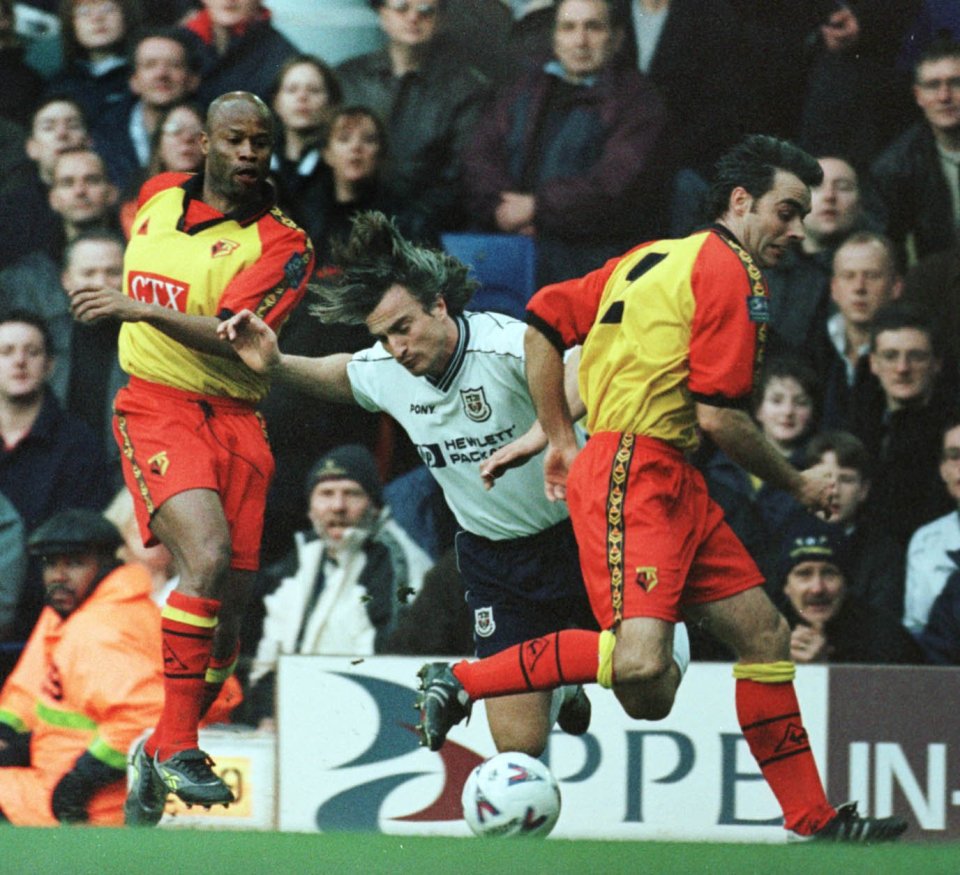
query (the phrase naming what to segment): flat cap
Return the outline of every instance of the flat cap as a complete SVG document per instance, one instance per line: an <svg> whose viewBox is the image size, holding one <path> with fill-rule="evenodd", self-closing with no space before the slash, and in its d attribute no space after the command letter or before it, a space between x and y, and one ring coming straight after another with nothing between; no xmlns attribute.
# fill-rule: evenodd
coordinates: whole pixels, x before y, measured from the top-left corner
<svg viewBox="0 0 960 875"><path fill-rule="evenodd" d="M77 508L58 512L44 522L29 536L27 544L30 555L44 555L77 553L92 549L114 550L124 542L118 529L100 513L92 510Z"/></svg>

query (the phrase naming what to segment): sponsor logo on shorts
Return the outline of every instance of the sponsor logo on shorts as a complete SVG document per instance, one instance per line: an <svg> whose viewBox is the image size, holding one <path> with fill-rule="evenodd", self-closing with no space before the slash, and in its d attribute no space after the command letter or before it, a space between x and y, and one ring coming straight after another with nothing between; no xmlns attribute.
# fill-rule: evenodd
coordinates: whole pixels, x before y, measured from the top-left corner
<svg viewBox="0 0 960 875"><path fill-rule="evenodd" d="M477 388L461 389L460 394L466 416L473 421L478 422L483 422L490 418L492 411L486 399L483 387Z"/></svg>
<svg viewBox="0 0 960 875"><path fill-rule="evenodd" d="M492 607L483 607L475 610L475 632L478 637L488 638L495 632L496 624L494 619Z"/></svg>
<svg viewBox="0 0 960 875"><path fill-rule="evenodd" d="M648 593L658 584L658 573L656 567L649 566L647 567L638 567L636 570L636 579L638 584Z"/></svg>
<svg viewBox="0 0 960 875"><path fill-rule="evenodd" d="M157 476L165 476L170 463L166 451L162 451L157 453L148 459L148 463L151 473Z"/></svg>

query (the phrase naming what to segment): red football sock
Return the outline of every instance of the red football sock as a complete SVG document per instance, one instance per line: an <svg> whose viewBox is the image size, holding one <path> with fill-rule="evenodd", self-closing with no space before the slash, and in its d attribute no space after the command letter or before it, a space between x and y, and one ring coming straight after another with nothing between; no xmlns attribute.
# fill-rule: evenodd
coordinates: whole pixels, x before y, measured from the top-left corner
<svg viewBox="0 0 960 875"><path fill-rule="evenodd" d="M557 632L521 643L491 656L473 662L463 661L453 666L453 672L471 698L476 699L540 690L548 690L566 684L596 683L597 679L600 632L570 629Z"/></svg>
<svg viewBox="0 0 960 875"><path fill-rule="evenodd" d="M221 658L211 655L205 674L205 680L201 704L200 717L201 721L205 718L209 710L220 694L226 681L234 673L240 652L240 644L238 640L233 650L227 657Z"/></svg>
<svg viewBox="0 0 960 875"><path fill-rule="evenodd" d="M802 720L793 682L767 683L739 678L736 682L736 704L738 718L745 738L767 781L783 810L785 827L802 835L812 834L827 823L836 813L826 798Z"/></svg>
<svg viewBox="0 0 960 875"><path fill-rule="evenodd" d="M156 750L162 760L179 751L198 747L197 730L204 696L205 676L212 651L213 640L220 604L218 600L187 596L175 591L169 596L161 616L164 671L164 706L157 728L144 749L151 756Z"/></svg>

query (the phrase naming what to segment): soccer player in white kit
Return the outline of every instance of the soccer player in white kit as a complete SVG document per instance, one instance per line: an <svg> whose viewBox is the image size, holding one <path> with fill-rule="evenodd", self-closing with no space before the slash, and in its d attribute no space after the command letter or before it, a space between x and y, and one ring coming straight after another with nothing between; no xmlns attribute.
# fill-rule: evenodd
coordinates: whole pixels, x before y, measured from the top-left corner
<svg viewBox="0 0 960 875"><path fill-rule="evenodd" d="M310 358L280 354L271 328L246 310L221 324L220 331L250 367L320 397L390 414L405 430L440 487L461 529L456 540L458 562L473 617L477 656L490 655L529 638L568 627L597 629L583 586L574 536L565 505L546 500L541 455L516 465L540 446L538 426L524 371L524 324L500 313L464 312L475 287L463 265L443 253L411 245L380 213L363 213L356 219L350 240L337 255L338 273L325 279L319 289L318 314L327 322L364 323L379 343L359 353ZM576 733L587 730L590 706L579 687L559 693L531 692L487 700L487 720L497 749L540 755L559 708L560 727ZM690 658L684 627L679 625L675 648L677 686Z"/></svg>

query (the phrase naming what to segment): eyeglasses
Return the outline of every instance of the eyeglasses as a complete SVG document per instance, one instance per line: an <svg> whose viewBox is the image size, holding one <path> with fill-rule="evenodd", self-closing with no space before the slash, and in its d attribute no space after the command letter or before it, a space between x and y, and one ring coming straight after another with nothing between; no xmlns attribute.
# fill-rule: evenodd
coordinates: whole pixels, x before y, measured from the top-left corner
<svg viewBox="0 0 960 875"><path fill-rule="evenodd" d="M402 15L413 9L419 15L426 18L434 17L438 11L438 4L426 2L415 3L410 0L385 0L383 6Z"/></svg>

